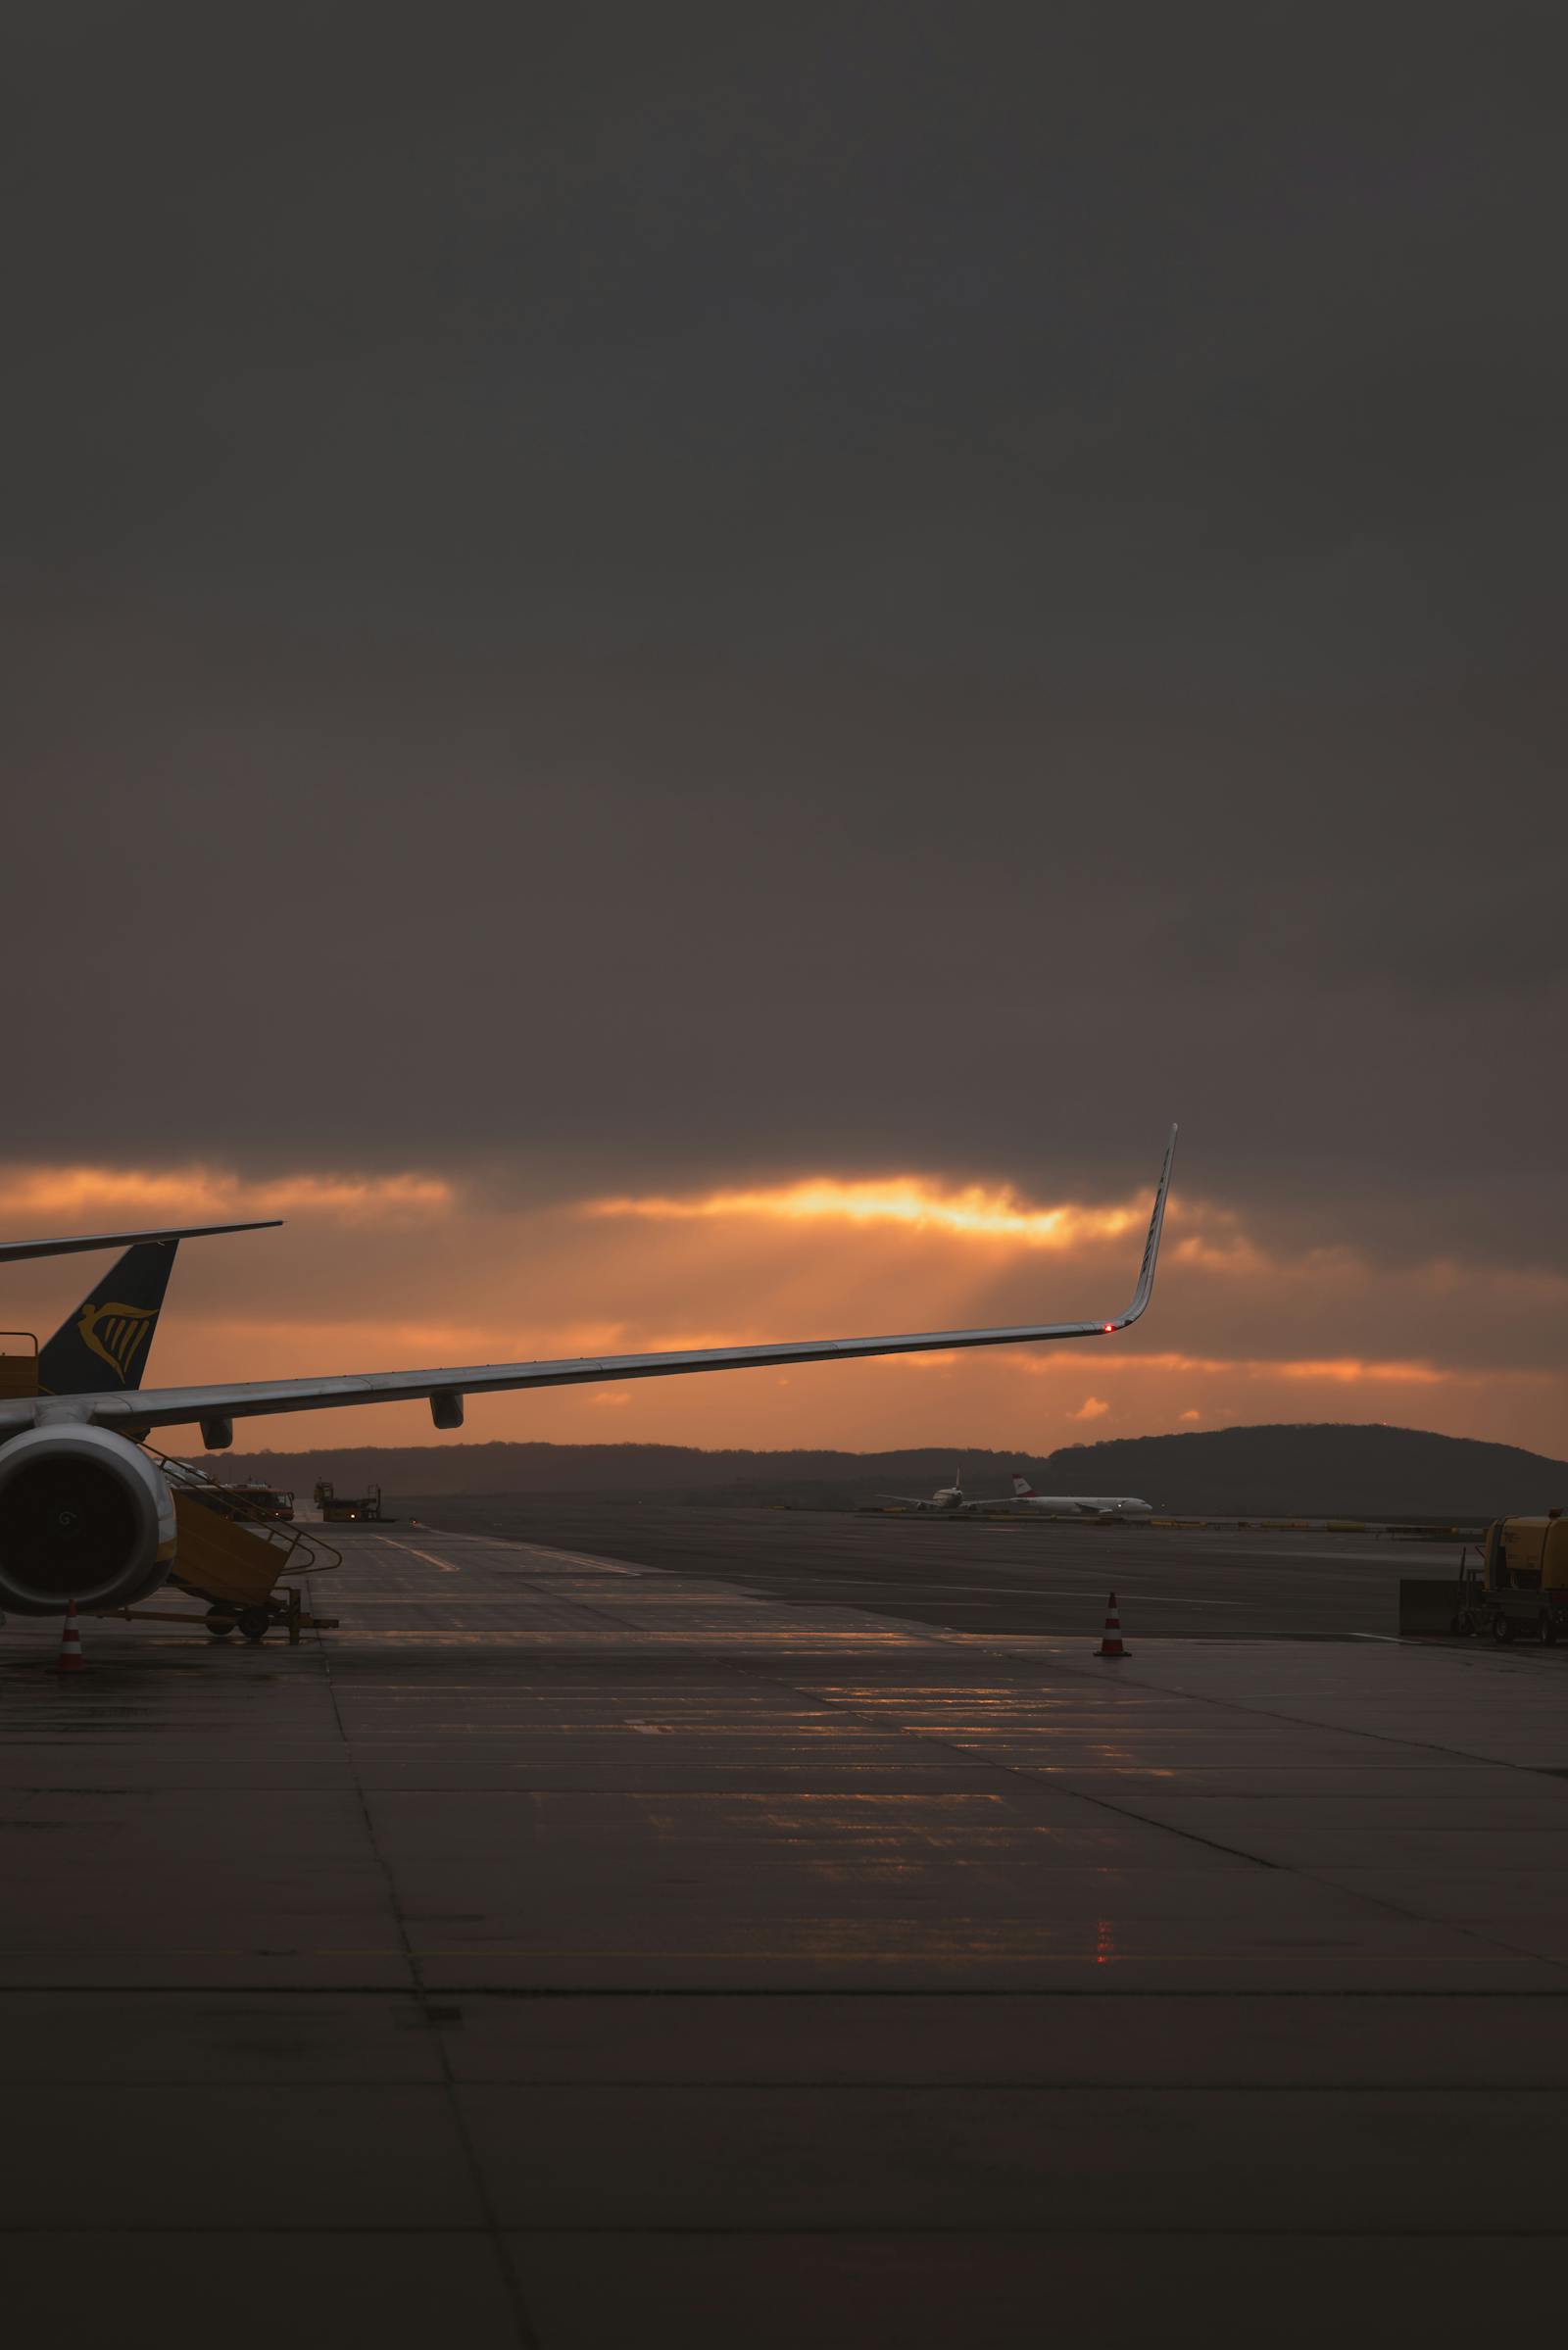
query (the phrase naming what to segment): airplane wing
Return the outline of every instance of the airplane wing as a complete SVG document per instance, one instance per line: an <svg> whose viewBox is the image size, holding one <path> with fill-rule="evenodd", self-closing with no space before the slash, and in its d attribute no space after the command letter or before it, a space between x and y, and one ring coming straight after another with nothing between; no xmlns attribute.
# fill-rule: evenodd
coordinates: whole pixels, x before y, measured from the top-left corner
<svg viewBox="0 0 1568 2350"><path fill-rule="evenodd" d="M66 1238L0 1243L0 1263L122 1247L145 1243L166 1242L274 1227L283 1219L268 1219L259 1221L217 1224L206 1227L168 1228Z"/></svg>
<svg viewBox="0 0 1568 2350"><path fill-rule="evenodd" d="M572 1385L996 1346L1097 1338L1126 1327L1145 1311L1152 1290L1178 1131L1172 1126L1133 1301L1113 1320L897 1334L858 1339L812 1340L634 1354L342 1375L176 1389L125 1391L62 1398L24 1398L0 1404L0 1434L43 1420L88 1420L99 1426L140 1430L202 1422L213 1427L212 1448L221 1449L216 1438L232 1419L396 1401L427 1399L438 1428L461 1425L463 1396L529 1388Z"/></svg>

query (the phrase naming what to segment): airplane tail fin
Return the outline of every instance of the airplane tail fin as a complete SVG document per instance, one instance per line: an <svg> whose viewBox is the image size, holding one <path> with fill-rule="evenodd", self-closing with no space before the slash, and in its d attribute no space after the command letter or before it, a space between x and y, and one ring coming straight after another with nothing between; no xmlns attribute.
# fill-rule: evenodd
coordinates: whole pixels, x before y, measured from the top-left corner
<svg viewBox="0 0 1568 2350"><path fill-rule="evenodd" d="M41 1349L38 1367L39 1387L44 1394L69 1395L99 1393L117 1388L135 1389L143 1384L143 1375L178 1245L177 1240L139 1243L125 1251Z"/></svg>
<svg viewBox="0 0 1568 2350"><path fill-rule="evenodd" d="M1014 1474L1011 1481L1012 1491L1015 1497L1033 1497L1034 1490L1030 1482L1020 1474Z"/></svg>

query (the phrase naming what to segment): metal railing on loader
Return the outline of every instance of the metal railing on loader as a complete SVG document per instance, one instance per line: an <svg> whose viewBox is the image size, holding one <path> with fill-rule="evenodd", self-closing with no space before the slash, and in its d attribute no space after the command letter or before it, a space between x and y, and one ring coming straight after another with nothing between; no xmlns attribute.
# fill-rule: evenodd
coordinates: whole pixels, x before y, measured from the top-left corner
<svg viewBox="0 0 1568 2350"><path fill-rule="evenodd" d="M302 1630L337 1629L338 1619L305 1611L296 1578L334 1571L342 1565L342 1554L315 1534L268 1519L191 1462L169 1456L144 1444L142 1448L167 1478L174 1500L178 1542L170 1585L206 1603L204 1614L164 1608L135 1608L108 1611L130 1619L200 1623L213 1638L224 1638L236 1630L248 1641L261 1642L274 1627L285 1628L290 1645L298 1645Z"/></svg>

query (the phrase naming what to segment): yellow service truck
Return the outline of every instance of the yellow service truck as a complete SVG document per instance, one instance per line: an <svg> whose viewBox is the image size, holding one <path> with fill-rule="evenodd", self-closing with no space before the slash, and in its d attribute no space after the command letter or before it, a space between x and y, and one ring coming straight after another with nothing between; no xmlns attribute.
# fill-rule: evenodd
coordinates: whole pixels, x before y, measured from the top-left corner
<svg viewBox="0 0 1568 2350"><path fill-rule="evenodd" d="M1540 1640L1545 1645L1568 1640L1568 1522L1559 1508L1543 1516L1503 1518L1490 1526L1482 1542L1479 1566L1462 1562L1453 1631L1473 1635L1489 1633L1500 1644L1519 1638Z"/></svg>

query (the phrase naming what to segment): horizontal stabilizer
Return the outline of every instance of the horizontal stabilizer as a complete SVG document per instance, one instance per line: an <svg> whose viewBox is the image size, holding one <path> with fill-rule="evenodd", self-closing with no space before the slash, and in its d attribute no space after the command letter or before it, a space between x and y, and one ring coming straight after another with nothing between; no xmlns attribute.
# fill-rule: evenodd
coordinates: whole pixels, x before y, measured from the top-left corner
<svg viewBox="0 0 1568 2350"><path fill-rule="evenodd" d="M175 1242L183 1239L276 1227L283 1219L266 1219L202 1227L167 1228L74 1237L0 1243L0 1263L123 1247L141 1243Z"/></svg>

